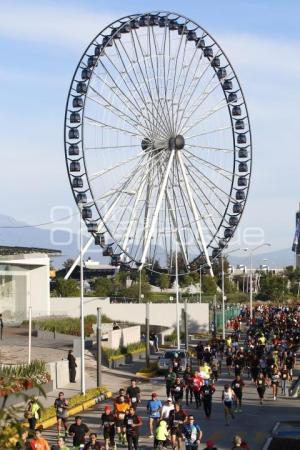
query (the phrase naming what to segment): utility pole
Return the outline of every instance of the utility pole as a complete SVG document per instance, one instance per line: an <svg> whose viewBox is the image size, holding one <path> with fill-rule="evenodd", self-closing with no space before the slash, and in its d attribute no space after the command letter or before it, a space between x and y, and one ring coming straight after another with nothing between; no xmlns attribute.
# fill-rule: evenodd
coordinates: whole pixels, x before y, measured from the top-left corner
<svg viewBox="0 0 300 450"><path fill-rule="evenodd" d="M149 304L149 300L147 300L146 303L146 318L145 322L146 330L146 367L149 368L150 364L150 317Z"/></svg>
<svg viewBox="0 0 300 450"><path fill-rule="evenodd" d="M101 363L102 359L101 348L101 340L102 342L101 330L102 312L101 307L98 307L97 310L97 387L100 387L102 383Z"/></svg>

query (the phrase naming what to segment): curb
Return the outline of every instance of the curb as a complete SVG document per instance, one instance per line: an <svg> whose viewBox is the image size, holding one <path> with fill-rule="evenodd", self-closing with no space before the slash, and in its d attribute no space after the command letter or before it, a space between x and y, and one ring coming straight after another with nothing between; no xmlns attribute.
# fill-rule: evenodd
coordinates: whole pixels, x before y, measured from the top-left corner
<svg viewBox="0 0 300 450"><path fill-rule="evenodd" d="M109 391L104 394L101 394L100 396L93 399L87 401L82 404L72 408L68 411L68 417L74 416L80 412L85 411L94 406L102 401L112 397L112 393L113 392ZM38 422L37 426L41 426L44 430L45 429L49 428L56 424L57 422L56 416L48 419L42 422ZM99 402L99 397L102 397L100 401Z"/></svg>
<svg viewBox="0 0 300 450"><path fill-rule="evenodd" d="M156 370L154 371L145 373L141 372L136 372L136 374L137 376L145 379L149 379L155 376L156 374L157 376L157 372Z"/></svg>
<svg viewBox="0 0 300 450"><path fill-rule="evenodd" d="M262 450L268 450L268 449L273 438L272 437L268 437L264 444L262 448Z"/></svg>

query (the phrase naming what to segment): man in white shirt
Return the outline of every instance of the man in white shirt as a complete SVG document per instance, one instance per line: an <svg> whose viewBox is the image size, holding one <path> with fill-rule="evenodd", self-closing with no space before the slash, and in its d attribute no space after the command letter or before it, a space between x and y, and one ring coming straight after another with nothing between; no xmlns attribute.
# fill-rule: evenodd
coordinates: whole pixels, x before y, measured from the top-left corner
<svg viewBox="0 0 300 450"><path fill-rule="evenodd" d="M168 421L170 412L173 410L174 410L174 405L170 396L165 403L162 408L161 414L161 418L166 420L167 421Z"/></svg>

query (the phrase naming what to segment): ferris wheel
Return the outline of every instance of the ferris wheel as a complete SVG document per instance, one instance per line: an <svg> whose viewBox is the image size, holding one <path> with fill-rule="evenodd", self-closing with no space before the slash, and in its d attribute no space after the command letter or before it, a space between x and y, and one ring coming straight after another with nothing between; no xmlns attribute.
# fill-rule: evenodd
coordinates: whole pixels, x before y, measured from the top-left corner
<svg viewBox="0 0 300 450"><path fill-rule="evenodd" d="M88 245L92 240L103 248L103 255L109 257L113 265L154 268L158 263L172 272L174 247L178 246L183 264L187 271L196 264L211 264L233 236L245 207L251 175L252 149L250 124L244 95L234 70L225 53L209 33L191 19L172 12L153 12L123 17L104 28L89 45L78 63L70 86L65 115L65 158L72 191L88 230L92 235Z"/></svg>

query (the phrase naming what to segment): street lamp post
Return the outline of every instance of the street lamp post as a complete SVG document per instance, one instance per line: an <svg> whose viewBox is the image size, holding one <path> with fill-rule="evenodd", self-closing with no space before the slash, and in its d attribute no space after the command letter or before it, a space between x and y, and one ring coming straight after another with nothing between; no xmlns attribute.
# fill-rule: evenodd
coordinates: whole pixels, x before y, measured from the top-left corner
<svg viewBox="0 0 300 450"><path fill-rule="evenodd" d="M253 281L252 270L253 272L252 263L252 257L255 251L265 246L271 246L271 244L269 243L263 243L252 249L245 248L244 251L249 251L250 267L250 275L249 279L250 285L250 310L250 322L252 325L253 317Z"/></svg>
<svg viewBox="0 0 300 450"><path fill-rule="evenodd" d="M83 204L79 202L80 216L80 313L81 335L81 393L85 395L85 360L84 355L85 347L84 324L84 298L83 275L83 247L82 224L82 214Z"/></svg>
<svg viewBox="0 0 300 450"><path fill-rule="evenodd" d="M225 283L224 264L224 256L222 251L221 256L221 263L222 281L222 338L224 341L225 337Z"/></svg>
<svg viewBox="0 0 300 450"><path fill-rule="evenodd" d="M200 305L202 302L202 269L200 266L199 273L199 287L200 293L199 291L200 297L199 295Z"/></svg>
<svg viewBox="0 0 300 450"><path fill-rule="evenodd" d="M180 329L179 310L179 293L178 274L178 254L177 239L176 237L175 244L175 272L176 292L176 324L177 344L177 348L179 351L180 347Z"/></svg>

